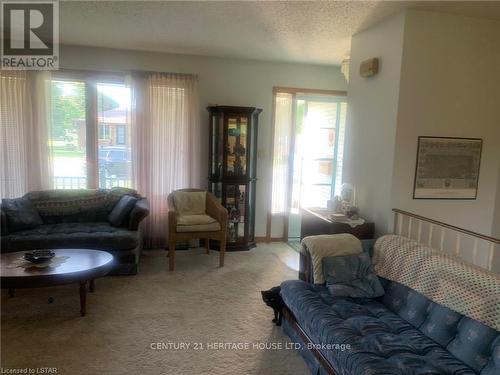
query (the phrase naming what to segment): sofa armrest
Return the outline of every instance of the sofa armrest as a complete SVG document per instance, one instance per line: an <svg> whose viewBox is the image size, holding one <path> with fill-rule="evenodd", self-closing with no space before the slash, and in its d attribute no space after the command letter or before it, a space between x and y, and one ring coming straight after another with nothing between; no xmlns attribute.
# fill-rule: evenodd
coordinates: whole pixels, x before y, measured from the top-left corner
<svg viewBox="0 0 500 375"><path fill-rule="evenodd" d="M228 217L228 212L226 208L220 204L218 200L211 193L207 193L206 200L206 210L207 214L217 220L221 226L223 230L227 227Z"/></svg>
<svg viewBox="0 0 500 375"><path fill-rule="evenodd" d="M0 208L0 215L1 219L0 223L1 235L3 236L8 234L7 222L7 218L5 212Z"/></svg>
<svg viewBox="0 0 500 375"><path fill-rule="evenodd" d="M139 225L142 220L148 216L150 211L149 202L144 198L137 200L136 204L130 214L128 229L131 230L138 230Z"/></svg>

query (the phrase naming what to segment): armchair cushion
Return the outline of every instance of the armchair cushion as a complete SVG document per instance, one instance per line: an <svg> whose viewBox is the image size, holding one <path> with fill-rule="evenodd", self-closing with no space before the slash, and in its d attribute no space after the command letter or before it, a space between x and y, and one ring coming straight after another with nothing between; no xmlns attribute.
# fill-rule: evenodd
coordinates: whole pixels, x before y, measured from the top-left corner
<svg viewBox="0 0 500 375"><path fill-rule="evenodd" d="M178 232L213 232L220 231L221 227L219 223L217 222L212 222L214 223L195 225L177 225L176 230Z"/></svg>
<svg viewBox="0 0 500 375"><path fill-rule="evenodd" d="M188 191L174 191L173 194L173 198L174 204L176 209L180 215L198 215L205 214L206 210L206 192L204 191L186 192Z"/></svg>
<svg viewBox="0 0 500 375"><path fill-rule="evenodd" d="M180 215L177 220L177 224L180 225L202 225L209 224L217 222L217 220L208 215L204 214L200 214L202 215Z"/></svg>

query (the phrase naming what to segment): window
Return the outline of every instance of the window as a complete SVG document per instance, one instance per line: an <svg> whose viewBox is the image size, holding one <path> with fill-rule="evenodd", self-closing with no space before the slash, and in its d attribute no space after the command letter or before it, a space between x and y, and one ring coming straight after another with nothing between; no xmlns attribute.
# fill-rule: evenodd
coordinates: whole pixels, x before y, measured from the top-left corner
<svg viewBox="0 0 500 375"><path fill-rule="evenodd" d="M125 138L125 127L122 125L121 125L117 127L117 143L120 144L124 144L126 143Z"/></svg>
<svg viewBox="0 0 500 375"><path fill-rule="evenodd" d="M107 124L102 123L100 127L99 125L99 140L109 140L110 138L110 126Z"/></svg>
<svg viewBox="0 0 500 375"><path fill-rule="evenodd" d="M62 73L51 82L52 104L52 122L50 139L52 152L53 174L54 187L60 189L99 188L110 188L115 186L132 187L130 148L130 89L122 82L114 78L108 82L93 76L75 77L68 73Z"/></svg>
<svg viewBox="0 0 500 375"><path fill-rule="evenodd" d="M129 118L131 98L130 93L130 89L123 84L113 83L97 83L97 90L98 114L98 127L99 131L108 136L104 139L98 141L99 188L109 188L118 186L125 187L132 187L131 159L130 144L126 142L132 137L126 135L130 130L130 125Z"/></svg>
<svg viewBox="0 0 500 375"><path fill-rule="evenodd" d="M52 80L51 85L52 124L49 139L51 144L52 156L53 186L57 189L75 189L87 187L87 149L86 136L87 132L86 111L86 85L84 81L68 80Z"/></svg>

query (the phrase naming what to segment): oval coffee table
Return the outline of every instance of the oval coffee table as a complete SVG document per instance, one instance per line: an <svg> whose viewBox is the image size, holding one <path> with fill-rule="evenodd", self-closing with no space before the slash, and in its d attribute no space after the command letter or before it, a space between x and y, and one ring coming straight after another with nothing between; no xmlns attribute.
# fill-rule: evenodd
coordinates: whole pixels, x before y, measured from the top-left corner
<svg viewBox="0 0 500 375"><path fill-rule="evenodd" d="M55 249L56 256L64 256L68 257L65 262L55 267L50 267L42 268L32 267L28 268L20 267L11 268L13 263L24 256L24 252L17 252L1 254L1 289L7 288L11 297L14 295L14 289L19 288L32 288L53 286L77 283L80 285L80 308L81 316L86 315L86 304L87 282L89 282L89 290L93 293L94 285L94 279L104 276L112 270L113 262L113 256L106 252L97 250L79 249Z"/></svg>

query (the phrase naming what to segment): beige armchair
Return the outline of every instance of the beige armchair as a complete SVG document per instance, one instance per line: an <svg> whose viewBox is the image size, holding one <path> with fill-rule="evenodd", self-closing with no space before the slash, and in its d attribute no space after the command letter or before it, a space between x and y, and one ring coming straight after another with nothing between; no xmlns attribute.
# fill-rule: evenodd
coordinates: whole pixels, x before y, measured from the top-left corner
<svg viewBox="0 0 500 375"><path fill-rule="evenodd" d="M168 197L168 204L169 208L168 217L169 234L168 243L169 268L172 272L175 267L175 247L177 241L196 239L205 239L206 252L209 253L210 247L210 239L217 240L220 242L219 256L219 266L223 268L226 242L228 215L227 211L211 193L198 189L182 189L172 192Z"/></svg>

